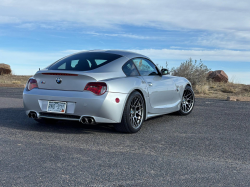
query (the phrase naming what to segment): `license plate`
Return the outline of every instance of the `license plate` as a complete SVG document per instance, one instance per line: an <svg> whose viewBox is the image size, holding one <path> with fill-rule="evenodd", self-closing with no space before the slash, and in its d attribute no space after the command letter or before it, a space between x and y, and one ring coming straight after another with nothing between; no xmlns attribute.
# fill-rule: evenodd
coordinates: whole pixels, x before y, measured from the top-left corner
<svg viewBox="0 0 250 187"><path fill-rule="evenodd" d="M65 113L66 111L66 102L54 101L48 101L47 112L52 112L61 113Z"/></svg>

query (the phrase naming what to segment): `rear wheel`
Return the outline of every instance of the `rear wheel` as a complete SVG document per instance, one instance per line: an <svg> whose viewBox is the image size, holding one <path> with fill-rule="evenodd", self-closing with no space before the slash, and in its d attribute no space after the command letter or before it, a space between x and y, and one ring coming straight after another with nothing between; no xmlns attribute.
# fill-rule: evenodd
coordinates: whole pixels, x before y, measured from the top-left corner
<svg viewBox="0 0 250 187"><path fill-rule="evenodd" d="M143 122L145 118L145 105L144 100L142 96L139 92L135 91L129 97L125 106L123 114L121 123L115 125L115 129L120 132L133 133L134 133L138 132L141 128Z"/></svg>
<svg viewBox="0 0 250 187"><path fill-rule="evenodd" d="M180 115L187 115L191 113L193 109L195 101L194 93L191 87L190 86L186 86L185 90L184 90L182 99L180 109L178 112Z"/></svg>

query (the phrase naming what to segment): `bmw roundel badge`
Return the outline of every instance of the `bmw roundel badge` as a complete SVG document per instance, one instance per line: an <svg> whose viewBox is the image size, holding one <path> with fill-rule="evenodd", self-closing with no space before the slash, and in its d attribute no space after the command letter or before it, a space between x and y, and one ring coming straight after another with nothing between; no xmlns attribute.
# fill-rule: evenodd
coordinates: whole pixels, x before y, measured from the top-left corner
<svg viewBox="0 0 250 187"><path fill-rule="evenodd" d="M62 80L61 78L56 78L56 82L57 84L61 84Z"/></svg>

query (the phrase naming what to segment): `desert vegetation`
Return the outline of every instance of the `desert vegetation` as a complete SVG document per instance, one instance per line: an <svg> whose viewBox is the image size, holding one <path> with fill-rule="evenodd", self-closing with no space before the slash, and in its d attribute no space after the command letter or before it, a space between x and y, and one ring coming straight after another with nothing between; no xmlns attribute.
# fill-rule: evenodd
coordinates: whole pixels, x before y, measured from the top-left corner
<svg viewBox="0 0 250 187"><path fill-rule="evenodd" d="M194 62L191 58L181 64L179 67L171 69L171 74L175 76L179 76L187 78L192 84L195 92L196 96L201 97L219 98L224 99L230 96L246 97L250 97L250 85L238 84L233 81L234 80L230 80L227 82L216 82L210 79L208 79L208 72L211 70L200 60L198 63L196 59Z"/></svg>
<svg viewBox="0 0 250 187"><path fill-rule="evenodd" d="M181 65L180 66L176 68L172 68L171 73L172 71L172 75L177 76L179 76L187 78L192 84L192 85L197 86L205 85L207 81L206 79L207 75L210 70L206 65L205 66L201 60L200 60L198 64L196 59L193 63L193 61L191 57L190 59L185 62L181 63Z"/></svg>
<svg viewBox="0 0 250 187"><path fill-rule="evenodd" d="M216 98L225 99L230 96L246 97L250 97L250 85L238 84L231 80L227 82L216 82L212 80L207 79L208 73L210 70L201 60L197 61L190 58L179 66L171 69L171 75L184 77L188 79L192 84L194 90L197 97L201 97ZM27 81L31 76L14 75L12 72L9 74L0 74L0 87L24 87ZM166 61L166 68L169 69L168 64ZM162 68L164 67L159 67Z"/></svg>
<svg viewBox="0 0 250 187"><path fill-rule="evenodd" d="M3 74L5 75L0 75L0 86L5 87L24 87L24 86L28 80L31 76L14 75L10 74L9 75Z"/></svg>

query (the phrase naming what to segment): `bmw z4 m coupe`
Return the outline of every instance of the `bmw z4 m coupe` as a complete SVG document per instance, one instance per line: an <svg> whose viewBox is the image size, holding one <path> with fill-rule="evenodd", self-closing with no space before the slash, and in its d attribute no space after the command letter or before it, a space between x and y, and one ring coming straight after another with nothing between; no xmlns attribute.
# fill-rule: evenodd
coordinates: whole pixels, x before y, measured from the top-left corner
<svg viewBox="0 0 250 187"><path fill-rule="evenodd" d="M139 131L142 126L143 121L155 116L176 112L182 115L186 115L190 114L194 106L195 98L191 83L186 78L173 76L169 74L167 69L159 70L157 66L146 56L133 52L114 50L95 50L81 52L70 55L63 58L50 65L46 68L38 71L35 75L28 80L26 87L23 92L23 97L24 107L27 115L37 121L44 123L59 120L67 120L78 121L84 124L88 124L105 123L114 124L116 130L121 132L134 133Z"/></svg>

